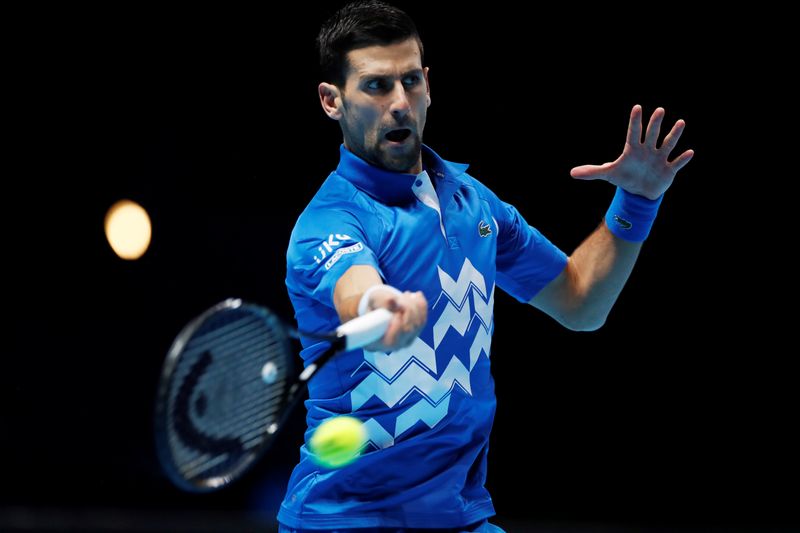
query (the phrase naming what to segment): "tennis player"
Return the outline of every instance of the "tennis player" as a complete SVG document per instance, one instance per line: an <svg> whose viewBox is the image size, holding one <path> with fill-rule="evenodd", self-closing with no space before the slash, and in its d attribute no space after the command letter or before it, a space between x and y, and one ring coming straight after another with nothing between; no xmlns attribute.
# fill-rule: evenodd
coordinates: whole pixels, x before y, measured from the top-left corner
<svg viewBox="0 0 800 533"><path fill-rule="evenodd" d="M494 532L502 530L486 521L496 513L485 486L488 445L496 404L489 361L495 288L543 311L571 330L588 331L601 327L629 276L665 193L679 170L693 157L691 149L669 160L685 126L679 119L658 146L664 109L655 109L642 136L642 108L633 106L624 152L611 164L579 166L570 172L577 179L602 179L616 187L616 196L599 226L569 257L529 224L518 211L467 172L467 165L446 160L422 142L431 93L422 42L412 20L401 10L377 1L349 3L323 25L318 38L323 80L318 89L322 110L341 125L340 161L298 219L288 248L286 283L300 329L323 332L379 306L394 311L393 321L382 341L369 349L346 352L321 370L309 386L306 443L322 420L345 413L363 420L370 438L362 458L340 470L320 467L304 444L278 515L282 532L323 531L388 531ZM301 355L307 364L325 349L324 343L307 340Z"/></svg>

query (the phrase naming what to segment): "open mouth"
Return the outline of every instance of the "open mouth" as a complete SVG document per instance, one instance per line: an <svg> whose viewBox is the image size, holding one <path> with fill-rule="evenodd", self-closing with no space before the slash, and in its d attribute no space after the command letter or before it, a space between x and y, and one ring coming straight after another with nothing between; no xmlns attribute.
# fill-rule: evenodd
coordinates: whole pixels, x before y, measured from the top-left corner
<svg viewBox="0 0 800 533"><path fill-rule="evenodd" d="M411 130L406 128L401 129L393 130L385 134L385 138L391 142L397 142L397 143L405 141L411 134Z"/></svg>

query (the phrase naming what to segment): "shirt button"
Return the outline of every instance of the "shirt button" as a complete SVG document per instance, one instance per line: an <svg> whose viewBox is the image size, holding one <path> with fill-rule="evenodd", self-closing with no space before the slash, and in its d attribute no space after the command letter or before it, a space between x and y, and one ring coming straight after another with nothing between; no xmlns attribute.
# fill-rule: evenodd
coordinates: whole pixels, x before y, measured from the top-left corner
<svg viewBox="0 0 800 533"><path fill-rule="evenodd" d="M422 185L422 181L423 180L420 179L416 180L415 185L415 186L420 187Z"/></svg>

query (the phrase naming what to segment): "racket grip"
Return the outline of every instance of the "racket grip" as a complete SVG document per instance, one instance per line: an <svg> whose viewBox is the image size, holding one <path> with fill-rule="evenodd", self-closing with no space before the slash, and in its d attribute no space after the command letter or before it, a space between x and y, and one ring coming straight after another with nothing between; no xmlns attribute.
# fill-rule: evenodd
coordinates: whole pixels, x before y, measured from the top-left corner
<svg viewBox="0 0 800 533"><path fill-rule="evenodd" d="M383 308L379 308L364 315L351 320L341 325L336 329L337 333L346 337L345 346L346 351L360 348L382 338L389 325L393 314L387 309Z"/></svg>

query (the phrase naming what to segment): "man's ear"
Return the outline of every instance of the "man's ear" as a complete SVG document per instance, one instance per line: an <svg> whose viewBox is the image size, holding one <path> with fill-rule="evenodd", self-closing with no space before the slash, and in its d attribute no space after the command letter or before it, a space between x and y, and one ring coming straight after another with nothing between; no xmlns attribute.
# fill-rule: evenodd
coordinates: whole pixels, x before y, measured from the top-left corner
<svg viewBox="0 0 800 533"><path fill-rule="evenodd" d="M342 113L341 109L342 105L341 93L338 86L323 82L318 85L318 91L321 105L325 113L332 119L339 121L342 117Z"/></svg>
<svg viewBox="0 0 800 533"><path fill-rule="evenodd" d="M430 85L428 76L429 68L430 67L425 67L423 70L424 80L425 78L426 90L426 99L428 108L431 104Z"/></svg>

